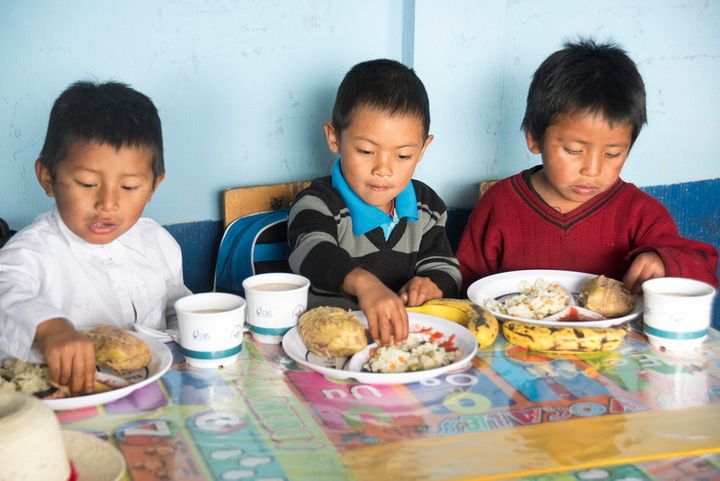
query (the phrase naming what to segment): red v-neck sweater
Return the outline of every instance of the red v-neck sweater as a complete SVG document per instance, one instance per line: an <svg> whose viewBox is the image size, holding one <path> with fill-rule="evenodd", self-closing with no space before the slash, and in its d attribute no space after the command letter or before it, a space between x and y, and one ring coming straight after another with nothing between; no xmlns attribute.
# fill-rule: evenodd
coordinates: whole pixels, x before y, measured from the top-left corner
<svg viewBox="0 0 720 481"><path fill-rule="evenodd" d="M717 286L718 252L712 245L681 237L668 210L658 201L631 184L618 179L611 188L567 214L561 214L545 203L535 190L527 184L524 177L536 170L531 169L498 182L482 197L473 210L460 241L457 253L463 279L464 290L476 279L495 273L524 269L560 269L599 274L621 279L637 254L654 250L663 260L667 276L692 278Z"/></svg>

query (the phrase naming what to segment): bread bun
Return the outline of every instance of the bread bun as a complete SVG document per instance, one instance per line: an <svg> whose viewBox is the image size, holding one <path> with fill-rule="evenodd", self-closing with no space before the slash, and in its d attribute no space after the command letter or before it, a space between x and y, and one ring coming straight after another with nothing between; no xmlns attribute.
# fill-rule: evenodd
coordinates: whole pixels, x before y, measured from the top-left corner
<svg viewBox="0 0 720 481"><path fill-rule="evenodd" d="M298 323L298 330L301 338L308 349L315 354L322 356L336 357L341 356L351 356L367 346L367 340L364 328L357 317L349 311L336 307L318 307L309 310L300 316Z"/></svg>

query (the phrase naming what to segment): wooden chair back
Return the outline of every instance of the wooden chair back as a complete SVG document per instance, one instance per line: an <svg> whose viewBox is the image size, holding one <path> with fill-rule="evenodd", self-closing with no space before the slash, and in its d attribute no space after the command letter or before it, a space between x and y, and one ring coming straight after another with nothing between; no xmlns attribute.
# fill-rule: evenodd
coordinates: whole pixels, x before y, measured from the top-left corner
<svg viewBox="0 0 720 481"><path fill-rule="evenodd" d="M249 214L289 207L298 192L310 185L310 180L303 181L244 187L239 187L226 189L223 194L224 212L224 227L226 228L232 221Z"/></svg>

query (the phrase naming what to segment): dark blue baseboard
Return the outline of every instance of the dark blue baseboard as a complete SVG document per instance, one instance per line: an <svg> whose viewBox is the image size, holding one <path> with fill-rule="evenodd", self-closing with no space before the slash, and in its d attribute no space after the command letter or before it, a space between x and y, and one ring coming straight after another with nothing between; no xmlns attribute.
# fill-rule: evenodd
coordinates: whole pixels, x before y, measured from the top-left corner
<svg viewBox="0 0 720 481"><path fill-rule="evenodd" d="M642 188L661 201L669 210L676 222L683 236L707 242L720 249L720 203L715 199L720 199L720 178L711 180ZM221 221L206 220L188 223L168 225L166 227L179 243L183 253L184 274L186 285L194 292L205 292L213 290L213 278L217 251L223 232L223 225ZM447 233L454 250L457 246L461 235L471 211L469 208L448 208ZM716 296L714 307L713 323L716 328L720 328L720 296Z"/></svg>

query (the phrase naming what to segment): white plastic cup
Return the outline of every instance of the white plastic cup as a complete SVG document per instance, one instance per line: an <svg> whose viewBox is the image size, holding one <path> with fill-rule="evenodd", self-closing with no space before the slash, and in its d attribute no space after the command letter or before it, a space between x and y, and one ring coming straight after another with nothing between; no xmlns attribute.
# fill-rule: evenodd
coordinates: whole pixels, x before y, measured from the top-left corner
<svg viewBox="0 0 720 481"><path fill-rule="evenodd" d="M698 348L706 338L711 322L711 312L715 289L708 284L695 280L681 278L665 277L648 280L642 286L644 297L643 301L644 307L643 317L644 331L651 345L657 348L672 351L686 351Z"/></svg>
<svg viewBox="0 0 720 481"><path fill-rule="evenodd" d="M178 320L180 349L187 362L192 366L200 368L216 368L233 364L237 359L242 347L246 302L242 297L227 293L210 292L190 295L177 300L174 304Z"/></svg>
<svg viewBox="0 0 720 481"><path fill-rule="evenodd" d="M269 344L279 344L284 334L296 325L299 317L307 309L308 293L310 282L306 277L289 273L267 273L253 276L245 279L242 284L247 302L247 317L248 329L259 342Z"/></svg>

